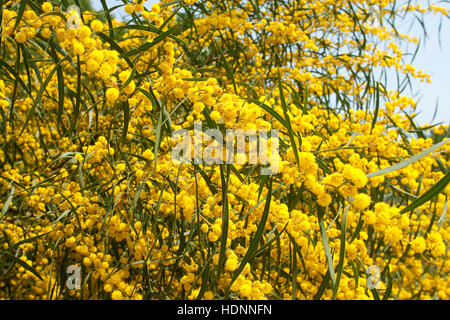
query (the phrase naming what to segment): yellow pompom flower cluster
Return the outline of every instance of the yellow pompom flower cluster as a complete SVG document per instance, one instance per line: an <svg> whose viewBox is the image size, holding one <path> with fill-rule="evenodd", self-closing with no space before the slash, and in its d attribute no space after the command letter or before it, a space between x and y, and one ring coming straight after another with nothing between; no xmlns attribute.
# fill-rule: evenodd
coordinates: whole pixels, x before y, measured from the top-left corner
<svg viewBox="0 0 450 320"><path fill-rule="evenodd" d="M429 75L405 62L407 47L419 42L413 35L397 34L392 27L404 16L420 13L447 14L446 10L431 4L428 9L413 4L401 7L394 1L371 2L364 0L337 1L261 1L256 5L201 0L157 3L150 8L135 0L124 3L125 21L116 20L106 12L69 12L64 3L43 2L40 6L30 2L19 17L19 1L6 1L2 10L0 108L0 299L374 299L374 291L366 287L369 266L388 271L389 277L381 279L378 295L391 299L450 299L448 244L450 240L448 168L450 164L447 125L421 126L413 122L417 101L397 89L397 81L378 82L371 77L375 69L394 71L399 78L429 81ZM269 176L261 175L262 162L226 163L176 163L171 156L180 140L171 137L181 129L192 138L199 121L204 129L201 144L187 137L191 160L218 144L205 129L216 129L226 138L231 130L279 131L279 150L274 149L274 135L270 135L270 153L280 166ZM66 287L68 266L80 268L82 290ZM377 6L384 23L380 26L368 8ZM245 151L262 149L246 141ZM71 15L76 14L76 23L70 25ZM232 160L242 156L236 152Z"/></svg>

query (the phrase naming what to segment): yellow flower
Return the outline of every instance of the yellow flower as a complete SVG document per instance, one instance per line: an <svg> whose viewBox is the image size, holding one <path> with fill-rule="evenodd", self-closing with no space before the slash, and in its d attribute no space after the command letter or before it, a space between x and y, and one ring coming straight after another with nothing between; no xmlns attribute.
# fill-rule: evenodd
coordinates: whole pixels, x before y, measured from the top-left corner
<svg viewBox="0 0 450 320"><path fill-rule="evenodd" d="M348 259L350 260L354 260L357 256L357 246L354 244L349 244L346 249L346 254Z"/></svg>
<svg viewBox="0 0 450 320"><path fill-rule="evenodd" d="M127 14L131 14L134 13L134 6L130 4L126 4L124 9Z"/></svg>
<svg viewBox="0 0 450 320"><path fill-rule="evenodd" d="M332 201L332 199L330 195L326 193L322 193L324 194L319 195L317 201L320 206L325 207L329 205Z"/></svg>
<svg viewBox="0 0 450 320"><path fill-rule="evenodd" d="M92 264L92 262L89 257L85 257L83 260L83 264L88 267Z"/></svg>
<svg viewBox="0 0 450 320"><path fill-rule="evenodd" d="M44 37L46 39L50 38L51 34L51 32L50 28L47 27L43 27L45 28L42 28L40 34L41 32L42 37Z"/></svg>
<svg viewBox="0 0 450 320"><path fill-rule="evenodd" d="M162 38L152 29L167 33L181 21L168 19L177 9L167 1L144 8L144 0L125 1L126 17L106 23L100 20L101 12L83 12L83 19L55 1L42 0L39 6L27 6L18 21L19 1L9 1L2 9L2 57L8 68L0 68L0 105L7 119L0 128L0 209L4 214L0 222L0 252L16 242L21 265L0 264L0 287L9 286L15 290L0 290L0 299L61 299L66 291L56 290L48 297L48 286L58 285L56 272L74 263L83 267L83 290L69 290L67 297L75 299L119 299L197 298L202 291L204 299L219 298L230 288L230 299L292 299L293 280L299 284L295 299L313 299L329 269L317 213L322 212L334 265L339 263L339 252L345 248L342 274L336 294L337 299L373 299L372 293L362 281L355 283L360 263L390 269L396 299L446 299L450 297L448 246L450 227L445 218L450 186L409 214L399 214L413 195L422 195L444 178L450 162L446 145L401 169L367 179L367 172L374 172L419 154L447 135L450 126L422 126L419 133L413 122L416 100L401 93L388 76L384 84L367 85L361 75L377 70L391 69L402 82L407 77L429 82L429 75L404 62L402 47L419 41L412 35L392 33L397 16L420 13L448 14L448 10L433 6L425 8L410 3L402 7L392 0L376 2L383 27L351 10L336 10L336 4L326 0L309 1L306 7L289 5L273 13L229 0L225 9L214 1L185 0L185 4L201 7L192 18L196 28L179 28L177 34ZM280 165L277 174L267 179L259 169L263 163L230 166L175 164L170 154L177 141L170 139L171 132L184 128L191 133L197 120L206 126L206 113L231 138L236 130L279 130L279 150L269 150ZM244 268L230 287L230 281L256 235L260 236L257 255ZM208 260L211 284L204 290L202 273ZM351 204L346 216L347 238L343 238L342 210ZM25 266L34 267L45 281L39 281ZM325 289L321 298L332 299L333 291ZM222 221L228 219L227 235L222 234ZM224 266L219 266L221 249L225 249ZM79 56L81 88L75 68ZM42 96L38 82L48 79ZM262 2L260 8L271 8L274 1ZM204 146L194 146L190 151L196 155ZM375 100L381 101L375 118L374 108ZM52 50L42 39L55 42ZM294 271L294 255L301 270ZM214 279L219 269L224 271L220 278ZM366 7L367 3L361 1L355 7ZM257 143L255 151L261 151L262 143ZM407 243L412 249L405 254ZM284 88L280 93L279 78Z"/></svg>
<svg viewBox="0 0 450 320"><path fill-rule="evenodd" d="M132 81L124 88L123 87L123 92L128 95L131 95L135 90L135 83L136 82Z"/></svg>
<svg viewBox="0 0 450 320"><path fill-rule="evenodd" d="M83 45L79 42L78 41L74 41L73 48L74 46L73 53L76 55L83 55L85 51L85 49Z"/></svg>
<svg viewBox="0 0 450 320"><path fill-rule="evenodd" d="M124 171L126 167L126 164L124 163L120 163L116 165L116 169L119 171Z"/></svg>
<svg viewBox="0 0 450 320"><path fill-rule="evenodd" d="M315 158L313 154L309 152L299 152L298 154L300 171L306 175L312 174L312 175L316 174L317 168L318 168L316 162Z"/></svg>
<svg viewBox="0 0 450 320"><path fill-rule="evenodd" d="M154 154L152 150L151 149L147 149L143 152L142 156L146 159L149 160L153 160L154 158Z"/></svg>
<svg viewBox="0 0 450 320"><path fill-rule="evenodd" d="M207 233L209 229L207 224L205 223L204 222L201 226L201 231L205 233Z"/></svg>
<svg viewBox="0 0 450 320"><path fill-rule="evenodd" d="M221 116L219 112L215 110L211 112L210 116L213 121L218 122L220 120Z"/></svg>
<svg viewBox="0 0 450 320"><path fill-rule="evenodd" d="M228 258L225 264L225 270L232 271L236 270L238 266L238 262L236 258L234 257L232 258Z"/></svg>
<svg viewBox="0 0 450 320"><path fill-rule="evenodd" d="M29 39L33 38L36 34L36 29L32 27L28 28L26 30L26 35L28 39Z"/></svg>
<svg viewBox="0 0 450 320"><path fill-rule="evenodd" d="M239 288L239 292L242 297L246 298L250 298L250 297L252 293L252 286L250 284L246 283Z"/></svg>
<svg viewBox="0 0 450 320"><path fill-rule="evenodd" d="M352 167L351 165L345 165L342 173L343 177L353 183L356 188L361 188L365 186L367 182L367 178L363 171L361 169Z"/></svg>
<svg viewBox="0 0 450 320"><path fill-rule="evenodd" d="M66 238L65 245L65 246L69 247L73 247L73 245L74 245L76 241L75 237L71 236L73 237L71 237L67 239Z"/></svg>

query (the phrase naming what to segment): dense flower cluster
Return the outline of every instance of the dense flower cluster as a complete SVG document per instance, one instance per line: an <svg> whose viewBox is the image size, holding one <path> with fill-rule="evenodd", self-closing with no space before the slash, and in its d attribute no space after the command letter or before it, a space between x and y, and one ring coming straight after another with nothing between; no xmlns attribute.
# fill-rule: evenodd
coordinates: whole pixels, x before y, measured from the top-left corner
<svg viewBox="0 0 450 320"><path fill-rule="evenodd" d="M396 32L391 22L409 14L449 14L445 9L433 5L426 9L414 3L402 6L391 0L311 1L226 1L204 0L165 1L149 6L143 1L132 0L123 7L130 18L126 23L112 18L108 10L97 12L69 10L52 2L7 1L1 9L0 112L0 299L213 299L217 298L248 299L423 299L450 299L448 244L450 236L447 208L450 191L448 169L450 160L445 139L449 132L446 125L420 127L414 123L416 101L404 93L404 84L378 82L377 71L395 72L400 79L414 78L431 82L429 75L407 63L402 44L417 44L418 38ZM217 129L278 129L280 133L279 173L271 176L260 175L255 164L177 164L171 160L172 131L183 128L193 132L195 120ZM69 265L81 266L81 289L69 289L66 284ZM367 286L369 266L376 266L381 272L376 287Z"/></svg>

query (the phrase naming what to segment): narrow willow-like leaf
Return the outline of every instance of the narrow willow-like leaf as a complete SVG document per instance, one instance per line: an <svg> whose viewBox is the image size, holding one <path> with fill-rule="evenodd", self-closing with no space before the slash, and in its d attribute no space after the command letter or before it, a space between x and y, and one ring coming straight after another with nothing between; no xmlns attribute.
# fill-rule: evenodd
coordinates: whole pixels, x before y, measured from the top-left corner
<svg viewBox="0 0 450 320"><path fill-rule="evenodd" d="M229 284L228 289L232 285L242 271L247 263L253 258L253 256L256 251L259 242L265 229L270 207L272 192L272 177L269 178L268 184L268 188L265 206L263 213L256 232L250 243L249 247L238 268L235 272Z"/></svg>
<svg viewBox="0 0 450 320"><path fill-rule="evenodd" d="M8 210L13 199L15 193L15 189L14 185L11 185L11 190L9 195L7 199L3 205L2 212L1 210L0 217L0 223L3 219L3 218L6 214Z"/></svg>
<svg viewBox="0 0 450 320"><path fill-rule="evenodd" d="M222 49L219 45L215 39L214 38L214 42L219 51L222 60L226 71L227 77L231 80L236 94L238 93L237 91L237 87L233 72L226 59L226 57Z"/></svg>
<svg viewBox="0 0 450 320"><path fill-rule="evenodd" d="M144 44L139 47L120 54L119 57L123 58L127 58L141 53L151 48L162 41L166 38L178 28L175 26L154 38L152 42L148 42Z"/></svg>
<svg viewBox="0 0 450 320"><path fill-rule="evenodd" d="M405 167L421 159L426 156L430 153L446 144L446 143L450 142L450 139L448 139L440 142L412 157L406 160L396 164L380 170L365 175L369 178L385 174L396 171Z"/></svg>
<svg viewBox="0 0 450 320"><path fill-rule="evenodd" d="M445 174L445 175L442 179L418 198L406 207L399 212L404 213L405 213L415 209L416 208L422 205L433 198L441 192L447 185L450 181L450 171Z"/></svg>
<svg viewBox="0 0 450 320"><path fill-rule="evenodd" d="M336 269L336 284L333 291L333 299L337 298L336 297L341 277L344 267L345 253L346 243L347 221L347 212L350 206L349 204L348 206L346 206L343 212L341 228L341 242L340 250L339 261L338 265Z"/></svg>
<svg viewBox="0 0 450 320"><path fill-rule="evenodd" d="M17 16L16 19L12 32L13 34L19 25L23 15L26 7L28 3L28 0L21 0L20 3Z"/></svg>
<svg viewBox="0 0 450 320"><path fill-rule="evenodd" d="M223 266L225 262L226 250L228 237L229 217L228 191L228 185L230 170L228 165L220 164L220 171L222 191L222 221L221 232L220 245L218 266L217 277L217 281L219 281L223 270ZM225 165L227 168L226 173L225 170Z"/></svg>

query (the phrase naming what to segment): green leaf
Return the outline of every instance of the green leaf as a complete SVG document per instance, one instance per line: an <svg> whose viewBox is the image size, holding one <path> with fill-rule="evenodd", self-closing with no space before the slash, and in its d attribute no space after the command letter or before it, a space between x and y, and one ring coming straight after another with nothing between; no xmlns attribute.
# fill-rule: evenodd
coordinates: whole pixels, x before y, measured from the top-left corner
<svg viewBox="0 0 450 320"><path fill-rule="evenodd" d="M105 12L106 19L109 27L110 38L112 39L116 38L114 37L114 33L113 26L111 16L106 2L105 0L101 0L101 2L103 9Z"/></svg>
<svg viewBox="0 0 450 320"><path fill-rule="evenodd" d="M296 242L292 242L293 247L292 254L293 258L292 267L292 300L295 300L296 298L297 286L297 250L298 250Z"/></svg>
<svg viewBox="0 0 450 320"><path fill-rule="evenodd" d="M132 68L132 71L130 75L126 81L121 85L121 90L125 88L132 81L136 75L136 69L134 68Z"/></svg>
<svg viewBox="0 0 450 320"><path fill-rule="evenodd" d="M33 104L29 111L28 111L26 119L24 124L19 134L19 136L21 135L26 128L28 123L31 119L34 114L37 105L41 100L41 98L47 86L51 80L53 75L57 70L59 66L63 61L67 59L68 56L66 56L58 62L53 68L50 72L43 84L41 86L37 94Z"/></svg>
<svg viewBox="0 0 450 320"><path fill-rule="evenodd" d="M331 280L333 291L335 290L335 281L336 283L335 272L333 262L333 261L330 250L327 236L323 218L323 212L318 214L319 225L320 227L322 240L327 260L328 264L328 269Z"/></svg>
<svg viewBox="0 0 450 320"><path fill-rule="evenodd" d="M392 292L393 283L393 279L390 273L388 266L387 269L388 285L385 292L382 298L382 300L388 300Z"/></svg>
<svg viewBox="0 0 450 320"><path fill-rule="evenodd" d="M177 26L171 28L165 32L161 33L161 34L154 38L152 42L148 42L144 44L139 47L120 54L119 57L123 58L127 58L141 53L149 49L162 41L166 38L173 32L177 29Z"/></svg>
<svg viewBox="0 0 450 320"><path fill-rule="evenodd" d="M125 143L128 130L130 118L130 109L128 100L126 100L123 104L124 121L122 137L122 141Z"/></svg>
<svg viewBox="0 0 450 320"><path fill-rule="evenodd" d="M329 269L328 269L322 281L322 282L313 298L313 300L319 300L325 291L326 287L327 284L330 279L330 276Z"/></svg>
<svg viewBox="0 0 450 320"><path fill-rule="evenodd" d="M123 50L114 40L103 33L100 32L96 34L105 41L109 43L112 48L113 48L120 53L118 54L123 54L124 52ZM133 62L127 57L124 57L125 61L127 62L130 67L130 68L135 69Z"/></svg>
<svg viewBox="0 0 450 320"><path fill-rule="evenodd" d="M11 245L8 249L14 249L21 245L25 243L29 243L48 234L52 232L53 231L50 231L45 233L25 239Z"/></svg>
<svg viewBox="0 0 450 320"><path fill-rule="evenodd" d="M237 95L237 87L233 73L227 61L223 51L221 47L220 47L215 39L214 38L214 42L219 51L222 60L227 74L228 78L232 81L235 92Z"/></svg>
<svg viewBox="0 0 450 320"><path fill-rule="evenodd" d="M333 299L335 299L337 294L337 292L339 285L344 266L345 254L346 235L347 227L347 212L350 206L349 204L348 206L346 206L343 212L342 220L341 235L341 241L340 252L339 261L338 265L336 269L336 284L333 291Z"/></svg>
<svg viewBox="0 0 450 320"><path fill-rule="evenodd" d="M11 186L11 190L9 195L7 199L3 205L2 212L1 210L0 217L0 222L2 221L5 214L6 214L13 199L15 191L15 188L12 184Z"/></svg>
<svg viewBox="0 0 450 320"><path fill-rule="evenodd" d="M288 129L288 125L283 117L279 114L273 109L267 105L263 103L258 100L250 98L246 98L247 101L254 103L258 105L271 115L277 120L287 129Z"/></svg>
<svg viewBox="0 0 450 320"><path fill-rule="evenodd" d="M75 130L80 112L81 96L81 86L82 88L81 81L81 69L79 56L77 54L77 69L76 67L77 73L77 81L76 94L76 98L73 112L73 116L71 121L71 125L69 131L70 134L73 130Z"/></svg>
<svg viewBox="0 0 450 320"><path fill-rule="evenodd" d="M20 22L24 13L27 3L28 5L28 0L22 0L19 7L18 12L15 23L13 28L12 33L14 33Z"/></svg>
<svg viewBox="0 0 450 320"><path fill-rule="evenodd" d="M60 127L65 131L65 129L62 120L62 115L64 107L64 96L65 98L64 87L65 87L64 82L63 74L62 70L61 65L58 65L57 71L58 93L58 106L57 121ZM58 58L54 47L52 45L51 47L51 53L53 60L55 64L58 64Z"/></svg>
<svg viewBox="0 0 450 320"><path fill-rule="evenodd" d="M298 168L300 166L299 161L299 157L297 147L294 136L295 134L293 131L288 113L287 107L284 96L282 83L281 82L281 77L279 71L278 72L278 84L280 95L280 97L283 109L286 122L288 126L287 129L288 129L288 133L290 138L291 146L293 148L294 154Z"/></svg>
<svg viewBox="0 0 450 320"><path fill-rule="evenodd" d="M226 254L226 246L228 237L229 217L228 192L228 183L230 172L230 168L227 164L227 171L225 174L224 169L225 165L221 163L220 167L220 171L222 191L222 220L221 233L220 246L218 266L217 277L216 281L219 281L222 272Z"/></svg>
<svg viewBox="0 0 450 320"><path fill-rule="evenodd" d="M379 97L380 92L379 88L379 84L377 81L376 98L376 103L375 110L371 126L371 133L376 123L378 116L380 104Z"/></svg>
<svg viewBox="0 0 450 320"><path fill-rule="evenodd" d="M153 173L157 172L156 171L157 163L157 157L159 150L162 134L161 135L162 129L163 118L164 110L164 106L161 106L156 129L155 130L155 139L154 154Z"/></svg>
<svg viewBox="0 0 450 320"><path fill-rule="evenodd" d="M406 160L396 164L380 170L367 174L367 178L369 178L377 176L386 174L403 168L421 159L430 153L446 144L446 143L450 142L450 138L449 140L445 140L440 142L425 150L417 154Z"/></svg>

